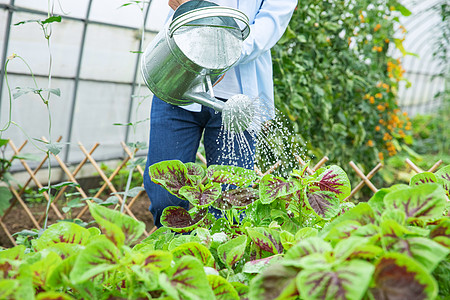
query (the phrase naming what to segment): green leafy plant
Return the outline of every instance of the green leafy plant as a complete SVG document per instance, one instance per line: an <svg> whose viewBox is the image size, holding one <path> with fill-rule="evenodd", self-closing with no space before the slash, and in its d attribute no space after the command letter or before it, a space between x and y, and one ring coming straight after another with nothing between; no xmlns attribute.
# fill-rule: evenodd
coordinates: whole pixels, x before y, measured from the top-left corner
<svg viewBox="0 0 450 300"><path fill-rule="evenodd" d="M443 299L448 291L450 239L449 199L443 187L448 185L449 165L432 174L438 183L426 181L432 175L426 174L411 179L411 185L397 185L379 190L368 202L345 208L341 200L349 192L345 173L335 165L324 169L308 177L299 169L289 178L257 178L247 170L231 167L217 167L203 172L195 165L171 161L156 165L152 170L158 174L158 179L176 192L176 184L184 183L184 187L199 188L208 185L207 180L237 184L237 190L244 190L249 183L259 192L244 211L249 215L242 220L213 219L186 234L177 234L168 227L161 227L148 237L138 242L145 229L144 224L109 208L89 202L89 209L98 227L85 228L72 222L62 222L51 225L39 236L27 239L27 243L0 252L0 296L5 299L107 299L112 298L145 299L150 298L171 299L386 299L405 296L416 299ZM324 187L339 200L339 212L332 217L318 212L311 203L317 192L322 199ZM288 206L299 207L307 218L300 218L300 209L296 213L287 211ZM185 198L193 198L190 188ZM225 205L239 202L224 200ZM178 181L169 184L175 174Z"/></svg>
<svg viewBox="0 0 450 300"><path fill-rule="evenodd" d="M412 13L397 0L377 2L369 1L320 1L310 0L299 3L284 36L273 49L275 92L275 105L284 114L298 140L306 141L307 155L313 159L328 156L331 162L340 165L347 171L351 170L347 164L351 160L359 162L359 167L368 171L379 161L400 151L403 145L411 142L410 132L411 128L408 118L399 110L396 101L399 81L406 81L403 75L404 71L401 65L401 57L390 57L387 50L394 47L401 51L403 55L411 55L401 45L406 32L399 22L399 16L407 16ZM399 26L403 33L394 33Z"/></svg>

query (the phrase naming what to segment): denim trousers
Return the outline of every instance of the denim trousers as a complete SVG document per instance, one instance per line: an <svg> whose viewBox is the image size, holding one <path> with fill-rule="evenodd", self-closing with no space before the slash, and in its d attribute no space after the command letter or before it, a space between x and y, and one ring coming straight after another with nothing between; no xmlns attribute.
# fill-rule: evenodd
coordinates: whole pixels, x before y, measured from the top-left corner
<svg viewBox="0 0 450 300"><path fill-rule="evenodd" d="M179 206L188 210L189 202L178 198L167 191L162 187L152 182L148 170L149 166L155 163L166 160L179 160L183 162L195 162L197 152L202 136L208 166L213 164L220 165L232 165L249 168L253 168L255 144L250 134L246 132L242 135L236 135L240 140L234 138L231 142L225 138L223 134L221 113L216 112L211 108L203 106L201 112L192 112L175 105L169 104L154 96L153 98L150 116L150 130L148 154L144 176L144 186L151 202L150 208L156 227L161 227L160 218L164 209L169 206ZM250 151L242 152L242 138L244 138L246 146ZM212 209L212 213L216 215L220 212Z"/></svg>

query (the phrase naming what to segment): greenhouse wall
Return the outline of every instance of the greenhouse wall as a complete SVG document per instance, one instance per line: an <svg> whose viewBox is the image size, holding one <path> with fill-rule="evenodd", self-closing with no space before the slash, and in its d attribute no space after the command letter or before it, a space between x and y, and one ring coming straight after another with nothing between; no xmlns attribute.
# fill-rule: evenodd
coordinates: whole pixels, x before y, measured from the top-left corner
<svg viewBox="0 0 450 300"><path fill-rule="evenodd" d="M143 24L145 23L144 47L163 26L168 12L167 0L151 0L141 6L126 1L110 0L81 0L77 1L61 0L54 3L54 14L62 16L62 22L53 24L50 40L50 50L40 27L36 22L14 25L25 20L46 20L48 1L40 0L0 0L0 50L2 67L13 53L21 56L29 65L36 78L38 86L42 88L60 88L61 96L51 95L50 104L52 119L52 139L62 136L62 142L66 144L60 156L68 163L75 163L84 157L78 147L79 141L88 148L97 142L101 143L101 151L96 151L95 159L99 161L112 159L124 155L120 142L147 142L149 127L148 122L141 123L134 132L130 127L113 125L115 123L127 123L148 118L151 99L150 92L145 86L139 73L140 41ZM432 57L432 45L439 33L435 28L440 19L438 12L429 9L436 1L409 1L403 3L414 13L404 21L408 34L404 44L405 48L418 56L405 56L403 65L407 72L405 76L412 83L410 88L402 87L399 92L399 104L411 114L431 112L439 106L441 100L434 96L444 88L444 80L434 77L438 64ZM12 120L20 126L11 126L3 136L18 145L28 138L49 137L47 111L37 94L30 93L12 100ZM9 61L6 75L3 69L0 74L1 126L7 121L10 107L10 90L14 95L14 88L34 86L28 67L18 58ZM37 149L29 146L26 152L39 153ZM49 77L50 54L52 63L50 86ZM138 154L145 155L145 149Z"/></svg>

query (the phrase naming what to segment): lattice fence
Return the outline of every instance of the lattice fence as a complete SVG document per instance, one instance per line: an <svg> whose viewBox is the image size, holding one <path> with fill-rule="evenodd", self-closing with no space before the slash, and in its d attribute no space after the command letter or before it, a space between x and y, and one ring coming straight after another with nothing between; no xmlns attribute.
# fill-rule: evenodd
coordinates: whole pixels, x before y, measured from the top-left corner
<svg viewBox="0 0 450 300"><path fill-rule="evenodd" d="M80 142L78 145L85 157L79 164L70 168L64 163L58 155L53 155L59 166L67 178L67 181L77 184L76 188L81 197L86 198L98 198L103 193L107 191L114 193L121 205L124 199L118 193L118 188L113 185L114 178L119 175L120 170L124 169L129 161L135 156L123 141L122 146L126 155L114 170L111 175L107 176L97 161L93 158L93 154L100 144L95 144L90 150L86 149ZM13 198L9 206L0 218L0 225L12 244L17 245L10 228L8 228L5 221L9 218L15 218L14 209L18 209L23 211L25 216L33 224L33 228L40 229L42 228L45 216L40 211L40 216L33 213L23 196L27 188L30 187L32 182L38 188L43 188L42 184L37 177L37 173L41 171L46 173L46 170L41 170L47 161L47 156L44 156L37 166L33 170L30 166L24 159L20 159L21 164L28 175L28 179L19 188L12 186L10 188ZM92 166L101 178L103 183L94 195L89 195L78 183L77 176L88 163ZM369 187L375 194L378 190L370 180L382 167L381 163L377 164L366 176L352 160L349 164L356 173L361 178L361 182L354 186L349 196L344 201L348 201L365 185ZM141 191L124 204L124 213L138 220L132 211L133 206L138 201L145 201L149 206L150 202L145 192ZM60 210L57 205L58 201L64 194L67 187L62 187L53 197L51 205L51 212L57 220L65 219L65 213ZM306 168L307 173L312 174L325 164L328 160L328 157L323 157L315 166ZM19 156L27 143L26 141L18 147L10 140L9 145L15 156ZM85 206L72 217L83 220L89 219L88 208ZM264 173L256 167L254 168L258 175L263 176L276 170L281 164L281 162L277 162ZM407 158L406 162L413 170L419 173L424 172L411 161ZM442 161L438 161L427 171L434 172L442 163ZM296 159L300 166L304 166L307 164L297 155ZM199 160L206 164L206 160L200 153L196 153ZM43 192L43 196L48 203L50 198L47 192ZM146 236L152 233L157 227L153 227L149 231L145 231ZM136 166L137 171L143 176L143 170L140 166Z"/></svg>

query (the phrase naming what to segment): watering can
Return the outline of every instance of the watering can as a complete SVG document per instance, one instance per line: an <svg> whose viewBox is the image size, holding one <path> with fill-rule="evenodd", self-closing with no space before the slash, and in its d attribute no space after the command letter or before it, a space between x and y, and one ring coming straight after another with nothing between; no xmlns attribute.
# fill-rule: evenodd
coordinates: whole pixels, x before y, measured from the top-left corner
<svg viewBox="0 0 450 300"><path fill-rule="evenodd" d="M145 82L154 95L168 103L182 106L197 103L210 107L217 111L223 112L225 103L213 97L212 87L226 71L233 67L240 57L243 42L248 35L250 30L248 18L243 12L233 8L219 6L207 1L191 0L179 6L172 19L149 44L144 52L141 63L141 71Z"/></svg>

